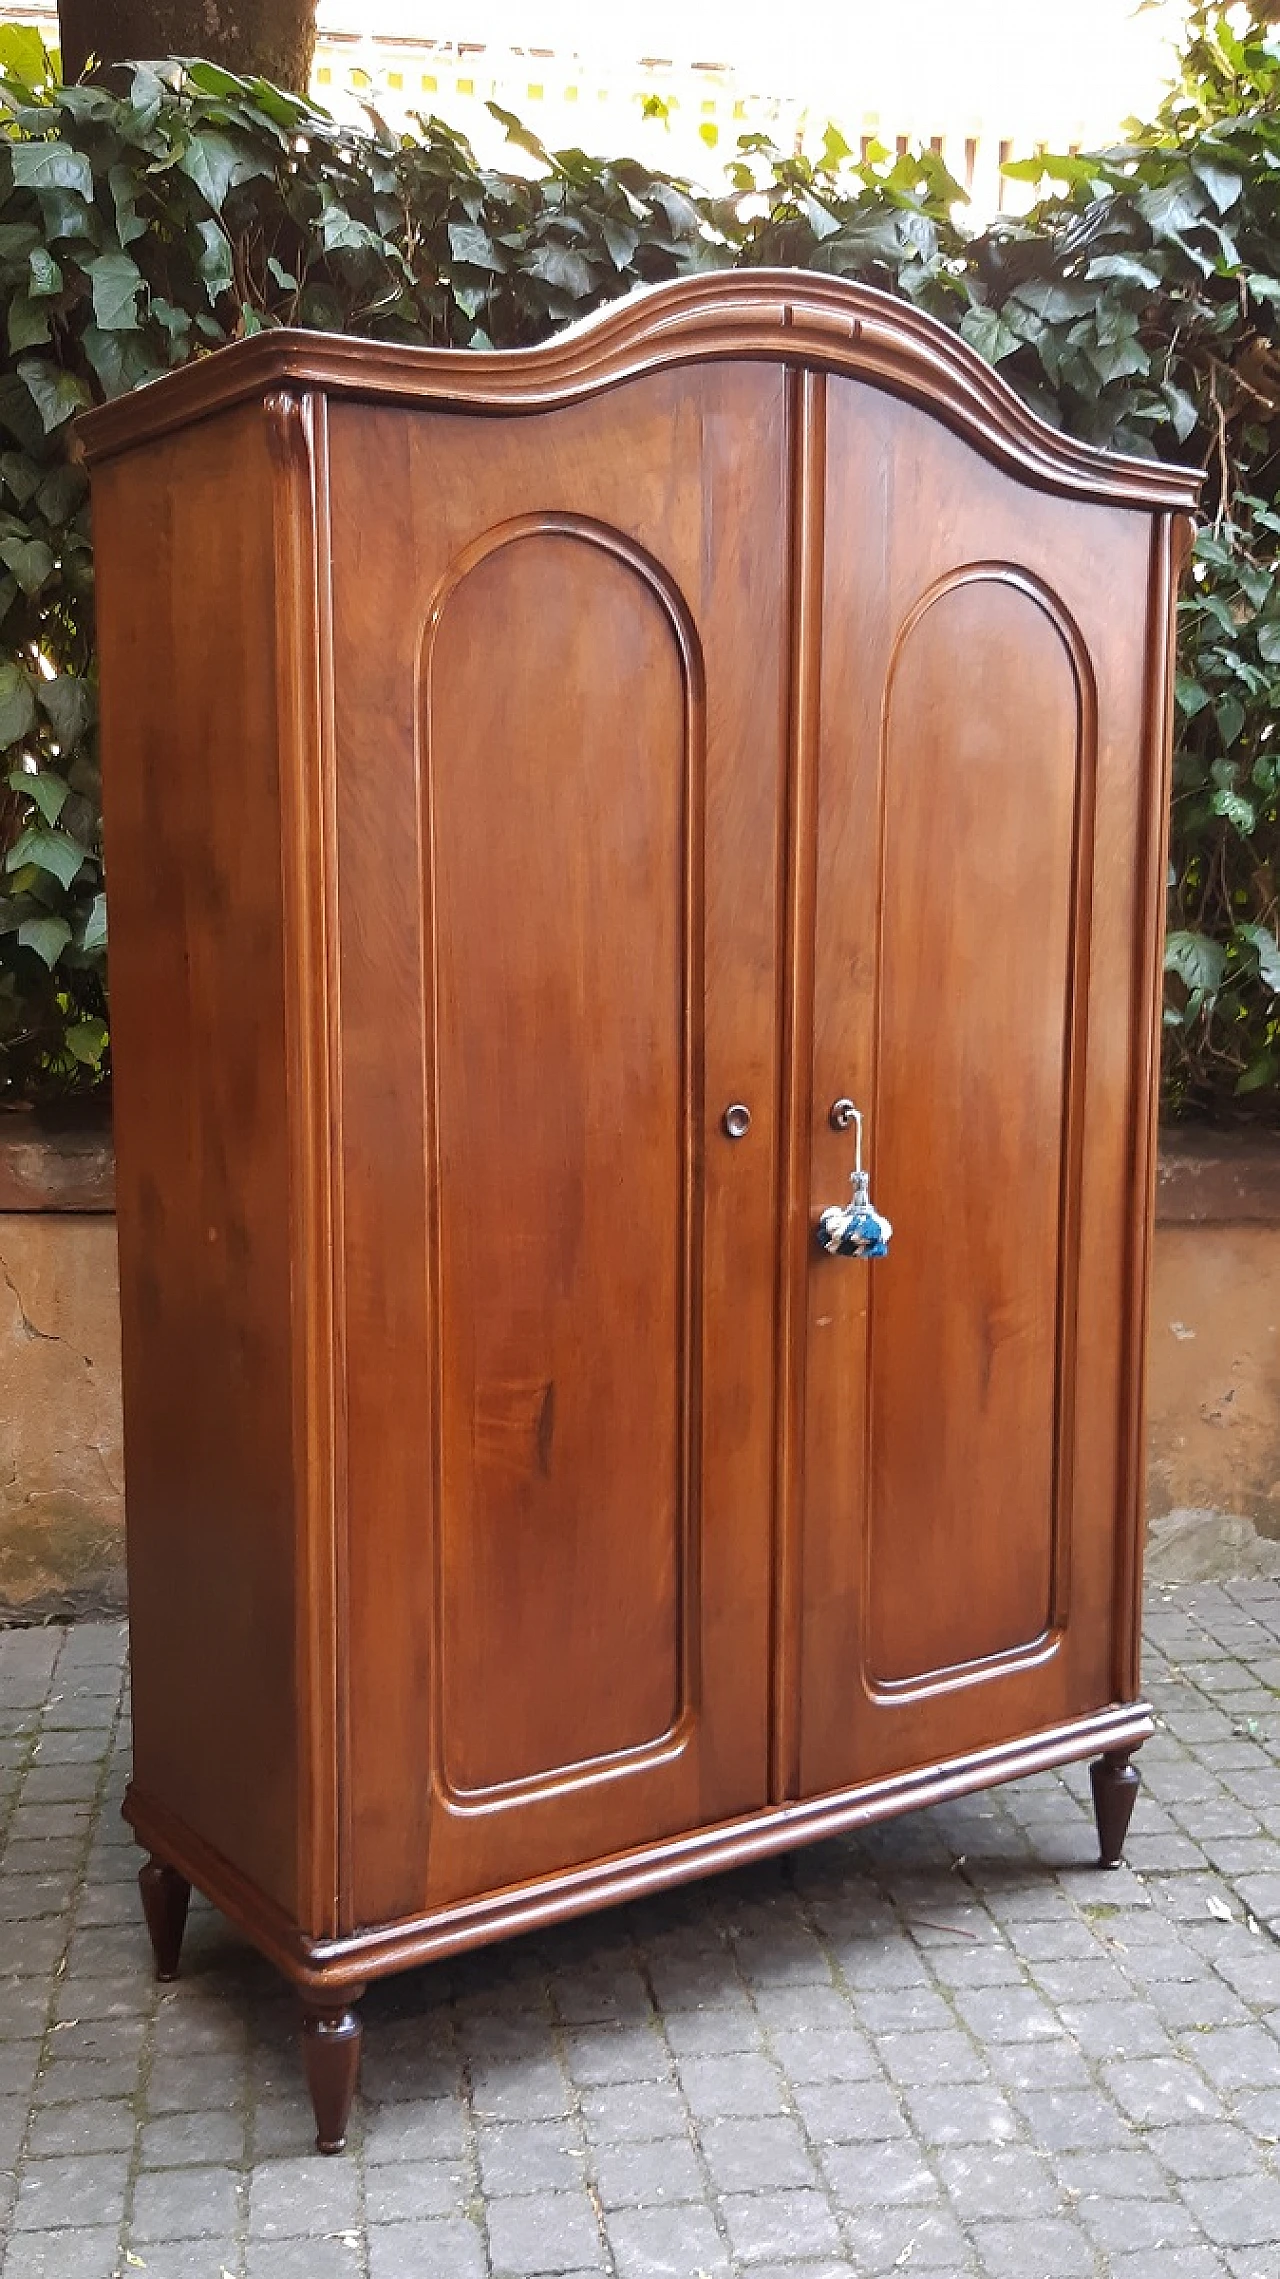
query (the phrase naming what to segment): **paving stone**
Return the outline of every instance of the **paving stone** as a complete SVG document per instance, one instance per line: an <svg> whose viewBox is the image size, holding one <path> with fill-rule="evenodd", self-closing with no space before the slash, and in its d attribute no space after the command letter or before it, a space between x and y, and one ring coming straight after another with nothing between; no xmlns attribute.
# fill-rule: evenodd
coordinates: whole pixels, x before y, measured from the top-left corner
<svg viewBox="0 0 1280 2279"><path fill-rule="evenodd" d="M928 2202L940 2196L934 2170L914 2143L887 2144L870 2155L862 2146L828 2146L819 2153L820 2166L840 2206L855 2211L881 2206Z"/></svg>
<svg viewBox="0 0 1280 2279"><path fill-rule="evenodd" d="M858 2271L872 2279L921 2270L937 2271L946 2279L962 2279L975 2268L970 2247L954 2215L947 2208L914 2206L889 2209L870 2209L860 2212L852 2229Z"/></svg>
<svg viewBox="0 0 1280 2279"><path fill-rule="evenodd" d="M709 2007L666 2013L663 2020L666 2039L677 2060L689 2057L716 2056L744 2051L764 2052L764 2029L756 2010L744 2006L741 2010Z"/></svg>
<svg viewBox="0 0 1280 2279"><path fill-rule="evenodd" d="M727 2230L733 2255L748 2266L779 2257L812 2257L840 2250L840 2234L826 2197L815 2189L770 2191L724 2196L720 2202L721 2216Z"/></svg>
<svg viewBox="0 0 1280 2279"><path fill-rule="evenodd" d="M198 2238L234 2230L238 2211L239 2173L228 2168L213 2166L159 2171L140 2175L136 2182L130 2228L136 2242L146 2242L173 2237Z"/></svg>
<svg viewBox="0 0 1280 2279"><path fill-rule="evenodd" d="M783 2111L785 2104L782 2080L778 2070L763 2057L748 2054L734 2058L689 2059L680 2066L680 2085L695 2116L702 2120L741 2117L746 2118Z"/></svg>
<svg viewBox="0 0 1280 2279"><path fill-rule="evenodd" d="M721 2193L774 2191L811 2186L815 2180L814 2160L799 2127L788 2116L748 2120L728 2120L702 2126L698 2140L713 2183Z"/></svg>
<svg viewBox="0 0 1280 2279"><path fill-rule="evenodd" d="M913 2131L924 2146L991 2144L1011 2140L1017 2132L1018 2118L1012 2103L1000 2089L988 2084L969 2084L960 2095L952 2088L918 2088L905 2091L904 2100Z"/></svg>
<svg viewBox="0 0 1280 2279"><path fill-rule="evenodd" d="M1233 2248L1280 2243L1280 2177L1261 2173L1249 2175L1186 2179L1180 2186L1183 2197L1210 2240L1219 2246Z"/></svg>
<svg viewBox="0 0 1280 2279"><path fill-rule="evenodd" d="M1011 2218L1053 2213L1060 2205L1061 2191L1047 2166L1036 2153L1023 2145L948 2147L938 2153L937 2170L963 2224L979 2218Z"/></svg>
<svg viewBox="0 0 1280 2279"><path fill-rule="evenodd" d="M236 2165L245 2157L246 2115L235 2110L223 2113L173 2114L144 2123L140 2139L140 2164L143 2170L214 2164Z"/></svg>
<svg viewBox="0 0 1280 2279"><path fill-rule="evenodd" d="M15 2230L45 2230L70 2225L95 2226L118 2225L124 2212L128 2170L127 2158L121 2153L87 2153L31 2160L23 2166L13 2220Z"/></svg>
<svg viewBox="0 0 1280 2279"><path fill-rule="evenodd" d="M248 2227L251 2237L270 2238L307 2237L317 2231L327 2235L355 2227L359 2220L359 2177L355 2164L313 2154L307 2158L271 2162L257 2168L250 2181Z"/></svg>
<svg viewBox="0 0 1280 2279"><path fill-rule="evenodd" d="M960 2085L983 2080L987 2070L982 2058L969 2040L957 2030L935 2033L885 2033L878 2040L879 2055L890 2076L900 2085L908 2087L928 2086L941 2082Z"/></svg>
<svg viewBox="0 0 1280 2279"><path fill-rule="evenodd" d="M904 2138L909 2134L897 2093L881 2080L854 2084L793 2084L792 2099L804 2125L815 2144L869 2144Z"/></svg>
<svg viewBox="0 0 1280 2279"><path fill-rule="evenodd" d="M1118 2062L1103 2068L1103 2079L1121 2107L1134 2121L1146 2124L1192 2120L1214 2121L1222 2116L1221 2101L1192 2065L1181 2059L1144 2059L1131 2062Z"/></svg>
<svg viewBox="0 0 1280 2279"><path fill-rule="evenodd" d="M1075 2214L1087 2232L1108 2257L1138 2248L1167 2250L1202 2243L1203 2234L1184 2205L1168 2198L1145 2200L1088 2193L1076 2203Z"/></svg>
<svg viewBox="0 0 1280 2279"><path fill-rule="evenodd" d="M972 2235L986 2279L1093 2279L1098 2266L1091 2246L1084 2234L1066 2219L1045 2219L976 2224Z"/></svg>
<svg viewBox="0 0 1280 2279"><path fill-rule="evenodd" d="M125 2152L133 2147L137 2124L133 2107L123 2099L98 2101L74 2106L40 2108L31 2114L27 2148L30 2158L45 2158L58 2155Z"/></svg>
<svg viewBox="0 0 1280 2279"><path fill-rule="evenodd" d="M532 2274L575 2273L603 2268L603 2252L595 2208L583 2189L577 2193L559 2192L492 2201L487 2210L490 2257L495 2275L513 2275L513 2279L526 2279Z"/></svg>
<svg viewBox="0 0 1280 2279"><path fill-rule="evenodd" d="M1215 2028L1197 2035L1185 2045L1188 2053L1218 2088L1229 2092L1242 2089L1253 2090L1280 2085L1280 2042L1263 2027L1251 2025L1241 2028Z"/></svg>
<svg viewBox="0 0 1280 2279"><path fill-rule="evenodd" d="M606 2215L606 2235L616 2263L618 2279L691 2279L695 2272L706 2279L718 2279L730 2269L728 2253L709 2208L680 2206L671 2208L625 2209Z"/></svg>
<svg viewBox="0 0 1280 2279"><path fill-rule="evenodd" d="M365 2214L370 2225L420 2221L424 2219L465 2214L474 2192L468 2170L462 2164L443 2161L383 2162L367 2169L365 2181Z"/></svg>
<svg viewBox="0 0 1280 2279"><path fill-rule="evenodd" d="M671 2137L638 2143L631 2142L596 2148L592 2163L594 2181L602 2205L606 2210L702 2200L706 2197L706 2180L692 2144L682 2138ZM732 2131L744 2124L727 2124Z"/></svg>
<svg viewBox="0 0 1280 2279"><path fill-rule="evenodd" d="M206 2235L198 2239L178 2239L149 2242L139 2259L150 2279L219 2279L224 2272L234 2279L240 2268L241 2249L233 2237L219 2239ZM117 2266L118 2279L134 2279L135 2266L127 2262ZM356 2279L349 2258L347 2279ZM328 2243L317 2242L322 2251Z"/></svg>
<svg viewBox="0 0 1280 2279"><path fill-rule="evenodd" d="M1229 2279L1228 2266L1214 2249L1203 2242L1189 2247L1147 2249L1117 2254L1109 2260L1108 2279ZM1255 2274L1252 2279L1263 2279L1263 2274Z"/></svg>
<svg viewBox="0 0 1280 2279"><path fill-rule="evenodd" d="M476 2131L482 2190L490 2197L571 2190L584 2172L575 2128L568 2120L483 2126Z"/></svg>
<svg viewBox="0 0 1280 2279"><path fill-rule="evenodd" d="M118 2226L105 2227L83 2227L43 2233L21 2233L13 2235L3 2262L4 2279L114 2279L119 2267Z"/></svg>
<svg viewBox="0 0 1280 2279"><path fill-rule="evenodd" d="M672 2067L669 2051L657 2030L647 2025L605 2023L572 2031L564 2036L563 2046L565 2061L572 2080L584 2086L662 2080L670 2078Z"/></svg>
<svg viewBox="0 0 1280 2279"><path fill-rule="evenodd" d="M360 2279L359 2243L354 2236L349 2241L317 2239L249 2243L244 2262L245 2279ZM480 2261L468 2267L460 2258L453 2266L443 2262L433 2263L425 2258L415 2265L371 2264L376 2279L411 2279L453 2279L480 2279L484 2267ZM408 2231L415 2227L397 2227Z"/></svg>
<svg viewBox="0 0 1280 2279"><path fill-rule="evenodd" d="M473 2089L477 2114L499 2120L526 2120L558 2117L568 2111L571 2099L568 2079L552 2058L513 2065L488 2064L474 2068Z"/></svg>
<svg viewBox="0 0 1280 2279"><path fill-rule="evenodd" d="M146 2087L146 2106L152 2114L171 2112L222 2112L235 2105L244 2091L243 2063L232 2058L202 2056L198 2058L181 2057L159 2058L152 2065Z"/></svg>
<svg viewBox="0 0 1280 2279"><path fill-rule="evenodd" d="M671 2083L651 2084L645 2083L589 2090L580 2101L587 2134L599 2141L643 2140L687 2133L689 2114L678 2089Z"/></svg>
<svg viewBox="0 0 1280 2279"><path fill-rule="evenodd" d="M368 2111L364 2121L363 2142L364 2157L371 2167L377 2163L462 2158L466 2137L465 2119L461 2106L453 2100L435 2099L408 2106L394 2104ZM296 2091L291 2101L291 2110L297 2111Z"/></svg>

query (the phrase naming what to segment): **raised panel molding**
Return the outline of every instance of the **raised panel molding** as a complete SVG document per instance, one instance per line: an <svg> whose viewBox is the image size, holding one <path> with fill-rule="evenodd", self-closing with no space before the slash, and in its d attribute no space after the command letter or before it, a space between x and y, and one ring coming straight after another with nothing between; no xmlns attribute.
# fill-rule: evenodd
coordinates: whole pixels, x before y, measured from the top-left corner
<svg viewBox="0 0 1280 2279"><path fill-rule="evenodd" d="M1069 1617L1077 1258L1097 743L1097 696L1086 643L1059 595L1014 562L966 563L936 580L906 615L893 645L882 705L876 1128L881 1201L896 1225L897 1277L870 1279L863 1678L872 1698L907 1699L1051 1657ZM977 1594L966 1592L967 1551L984 1537L1003 1540L1008 1558ZM917 1167L908 1195L894 1185L904 1155ZM931 1136L912 1158L901 1119ZM894 901L894 863L902 860L911 884ZM1036 656L1035 624L1051 631L1053 647ZM910 1325L900 1313L908 1279L914 1292ZM1055 1292L1051 1316L1041 1314L1041 1292ZM1028 1169L1037 1147L1053 1159ZM970 789L955 770L985 778Z"/></svg>
<svg viewBox="0 0 1280 2279"><path fill-rule="evenodd" d="M697 1715L698 1295L701 1279L702 815L705 763L705 676L691 613L664 568L618 530L580 515L541 512L484 531L451 565L428 607L419 678L425 903L435 1050L428 1053L436 1535L434 1780L440 1805L452 1813L490 1812L650 1767L684 1750ZM499 1728L484 1671L489 1658L528 1667L518 1728ZM644 1650L624 1658L621 1631L583 1630L571 1575L587 1603L610 1606ZM583 680L593 622L609 672ZM639 1355L615 1337L620 1319L646 1331ZM594 1726L600 1747L575 1746Z"/></svg>

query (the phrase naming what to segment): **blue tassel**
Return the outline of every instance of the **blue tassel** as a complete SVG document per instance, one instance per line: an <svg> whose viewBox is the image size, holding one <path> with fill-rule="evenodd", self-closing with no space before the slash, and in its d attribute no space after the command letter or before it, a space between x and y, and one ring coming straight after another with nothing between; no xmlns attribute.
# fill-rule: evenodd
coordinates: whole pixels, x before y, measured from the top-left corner
<svg viewBox="0 0 1280 2279"><path fill-rule="evenodd" d="M828 1255L876 1259L886 1257L893 1229L889 1221L869 1202L868 1175L858 1170L853 1177L854 1195L851 1203L842 1209L829 1208L820 1215L816 1231L818 1246Z"/></svg>

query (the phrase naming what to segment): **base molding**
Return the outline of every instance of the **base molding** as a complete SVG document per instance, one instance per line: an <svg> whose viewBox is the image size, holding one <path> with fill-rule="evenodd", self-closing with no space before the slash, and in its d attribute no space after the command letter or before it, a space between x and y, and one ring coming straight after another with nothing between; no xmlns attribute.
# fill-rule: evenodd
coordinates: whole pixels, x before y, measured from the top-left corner
<svg viewBox="0 0 1280 2279"><path fill-rule="evenodd" d="M130 1783L122 1812L141 1843L199 1890L300 1989L322 1991L353 1989L377 1978L777 1854L922 1807L1094 1755L1130 1752L1155 1732L1154 1716L1145 1701L1121 1705L937 1765L814 1799L765 1807L759 1812L466 1902L332 1938L312 1938L185 1822Z"/></svg>

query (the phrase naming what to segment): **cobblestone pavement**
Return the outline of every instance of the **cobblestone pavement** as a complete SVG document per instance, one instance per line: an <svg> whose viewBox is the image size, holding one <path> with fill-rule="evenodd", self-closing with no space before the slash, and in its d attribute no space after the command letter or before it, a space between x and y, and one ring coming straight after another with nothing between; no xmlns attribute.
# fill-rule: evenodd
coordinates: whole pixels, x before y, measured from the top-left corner
<svg viewBox="0 0 1280 2279"><path fill-rule="evenodd" d="M138 1858L116 1812L128 1753L118 1626L0 1633L0 2254L3 2279L463 2279L591 2272L619 2279L840 2279L901 2271L996 2279L1279 2279L1280 2260L1280 1583L1252 1582L1151 1594L1146 1675L1163 1727L1141 1755L1145 1779L1124 1871L1097 1872L1084 1769L1036 1779L371 1990L365 2068L348 2157L314 2156L289 2002L270 1973L207 1908L194 1906L180 1984L155 1986L132 1881Z"/></svg>

